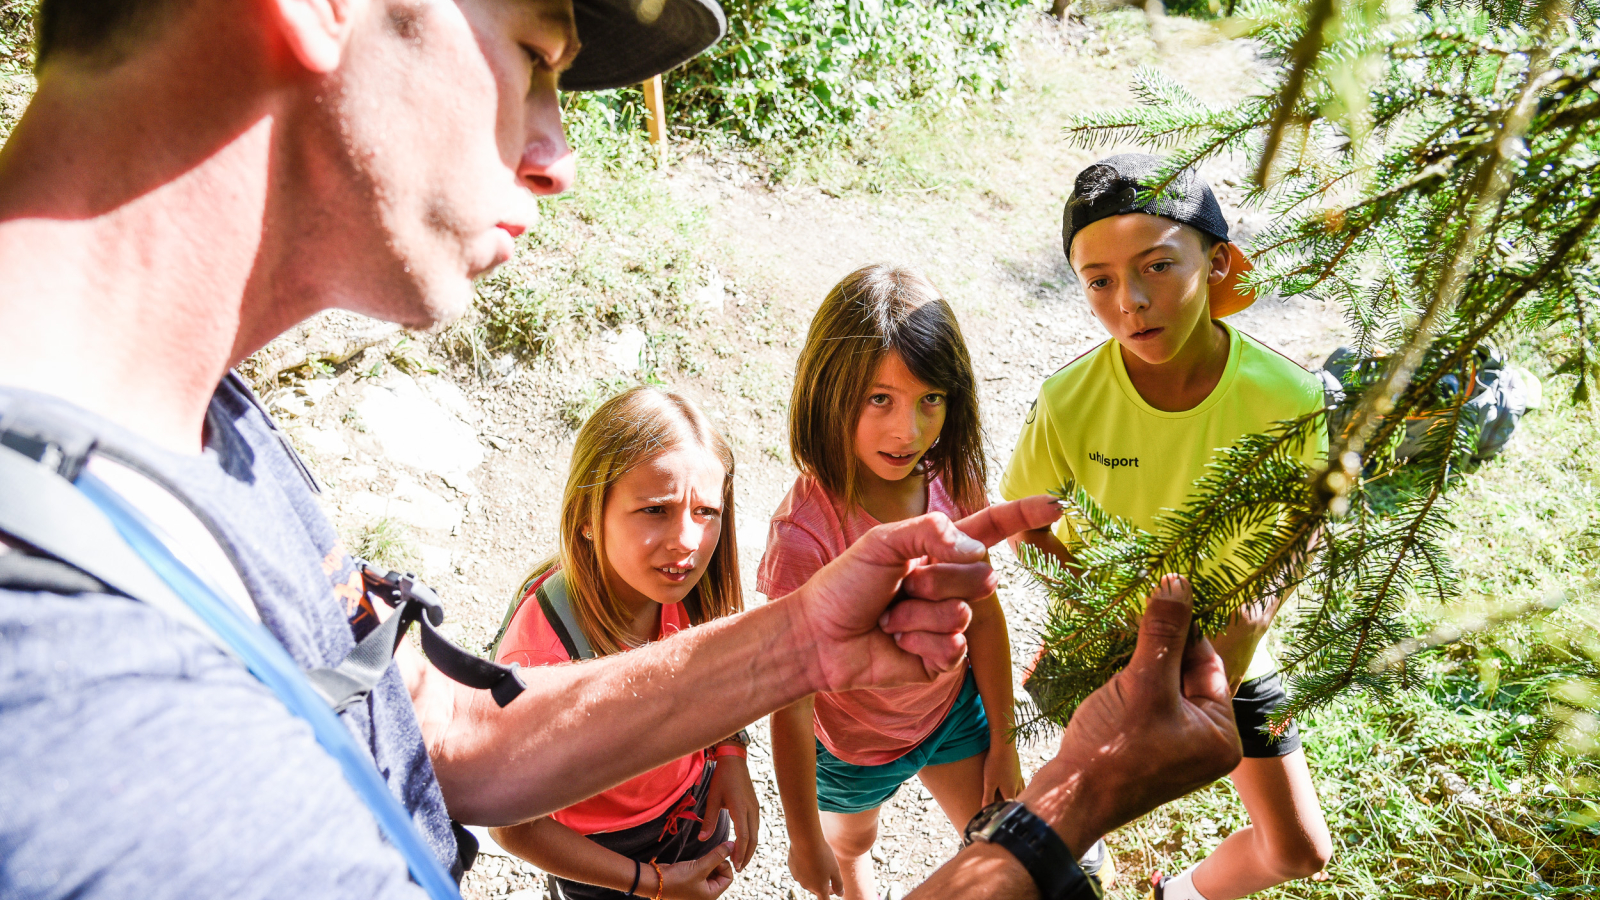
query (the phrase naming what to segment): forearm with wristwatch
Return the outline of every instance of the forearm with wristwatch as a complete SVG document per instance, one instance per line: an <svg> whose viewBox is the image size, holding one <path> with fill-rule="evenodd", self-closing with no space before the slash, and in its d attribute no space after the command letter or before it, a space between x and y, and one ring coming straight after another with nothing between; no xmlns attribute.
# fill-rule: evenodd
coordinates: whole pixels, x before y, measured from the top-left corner
<svg viewBox="0 0 1600 900"><path fill-rule="evenodd" d="M1099 900L1104 896L1098 878L1083 871L1074 852L1050 824L1032 811L1021 800L1000 800L984 808L969 822L964 831L964 844L968 847L982 844L1005 851L1025 870L1042 900Z"/></svg>
<svg viewBox="0 0 1600 900"><path fill-rule="evenodd" d="M1103 896L1098 880L1082 871L1075 855L1093 845L1098 836L1080 830L1073 800L1047 796L1028 801L1001 801L981 810L965 828L965 847L910 895L915 900L949 900L953 898L982 898L986 900L1098 900ZM1052 827L1046 816L1054 819L1059 814L1068 817L1061 828ZM1028 807L1029 801L1040 807L1040 813Z"/></svg>

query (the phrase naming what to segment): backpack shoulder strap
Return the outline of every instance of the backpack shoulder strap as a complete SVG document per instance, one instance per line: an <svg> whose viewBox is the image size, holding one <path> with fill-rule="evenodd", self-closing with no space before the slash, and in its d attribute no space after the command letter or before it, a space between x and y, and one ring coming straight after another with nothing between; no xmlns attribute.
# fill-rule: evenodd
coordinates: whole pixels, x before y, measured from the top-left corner
<svg viewBox="0 0 1600 900"><path fill-rule="evenodd" d="M555 577L547 578L533 590L547 620L573 661L592 659L596 656L578 623L572 608L565 578L556 573Z"/></svg>
<svg viewBox="0 0 1600 900"><path fill-rule="evenodd" d="M18 410L7 416L0 451L0 530L32 551L26 554L8 553L7 557L35 557L38 561L30 564L14 558L6 565L7 577L0 585L39 590L52 582L67 586L60 564L47 579L45 559L61 562L116 593L145 602L198 633L233 657L237 655L132 549L102 512L66 479L79 473L95 442L83 429L57 417L37 429L29 428L24 414L33 410ZM87 579L74 585L81 590L95 586ZM46 438L47 433L64 434L64 438Z"/></svg>

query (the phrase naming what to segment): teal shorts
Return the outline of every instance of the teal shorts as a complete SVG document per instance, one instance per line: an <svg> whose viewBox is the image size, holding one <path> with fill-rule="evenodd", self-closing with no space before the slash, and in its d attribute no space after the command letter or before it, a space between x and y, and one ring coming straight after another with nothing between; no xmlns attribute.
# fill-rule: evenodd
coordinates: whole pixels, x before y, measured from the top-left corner
<svg viewBox="0 0 1600 900"><path fill-rule="evenodd" d="M944 764L969 758L987 750L990 743L988 723L972 672L969 667L957 699L939 726L926 738L902 757L881 765L861 766L842 761L817 741L817 788L819 809L836 813L854 813L875 809L891 798L905 781L925 767Z"/></svg>

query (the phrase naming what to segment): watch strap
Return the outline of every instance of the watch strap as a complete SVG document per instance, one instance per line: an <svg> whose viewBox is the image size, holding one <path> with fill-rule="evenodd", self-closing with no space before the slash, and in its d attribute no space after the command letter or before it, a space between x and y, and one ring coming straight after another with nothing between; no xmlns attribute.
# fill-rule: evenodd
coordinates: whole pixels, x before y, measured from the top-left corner
<svg viewBox="0 0 1600 900"><path fill-rule="evenodd" d="M1067 846L1050 826L1019 801L1011 800L994 803L980 811L966 830L967 843L979 840L998 845L1010 852L1033 878L1043 900L1100 900L1102 894L1097 880L1084 872Z"/></svg>

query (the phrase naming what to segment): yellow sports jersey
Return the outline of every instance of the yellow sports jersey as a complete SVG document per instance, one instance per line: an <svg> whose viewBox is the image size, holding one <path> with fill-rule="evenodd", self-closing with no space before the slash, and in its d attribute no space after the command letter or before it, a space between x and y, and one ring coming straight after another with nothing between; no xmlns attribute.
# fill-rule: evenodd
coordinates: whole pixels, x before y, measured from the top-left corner
<svg viewBox="0 0 1600 900"><path fill-rule="evenodd" d="M1324 405L1322 382L1298 365L1227 324L1220 322L1229 335L1229 359L1223 375L1207 399L1189 411L1165 412L1147 404L1129 380L1117 342L1108 340L1047 378L1027 419L1001 483L1002 497L1009 500L1057 490L1074 478L1104 510L1149 531L1160 512L1185 506L1195 482L1218 450L1232 446L1244 435L1269 431L1275 422L1297 418ZM1318 443L1307 447L1302 458L1311 465L1327 456L1326 430ZM1064 542L1070 538L1072 525L1064 518L1055 529ZM1261 655L1250 675L1261 674Z"/></svg>

